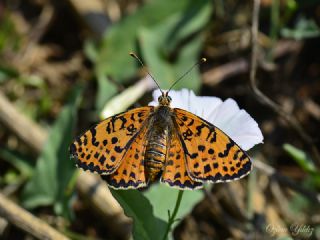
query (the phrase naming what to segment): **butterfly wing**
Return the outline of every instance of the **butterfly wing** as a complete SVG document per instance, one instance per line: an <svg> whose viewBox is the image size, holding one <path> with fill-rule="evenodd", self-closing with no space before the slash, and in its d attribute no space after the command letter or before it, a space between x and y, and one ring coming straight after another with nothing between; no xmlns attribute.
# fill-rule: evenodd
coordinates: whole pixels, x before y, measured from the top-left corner
<svg viewBox="0 0 320 240"><path fill-rule="evenodd" d="M190 177L196 181L223 182L235 180L244 177L251 171L252 165L249 157L234 141L218 128L201 118L191 113L184 110L175 108L174 113L175 124L179 134L179 138L186 157L186 165Z"/></svg>
<svg viewBox="0 0 320 240"><path fill-rule="evenodd" d="M147 126L143 126L143 127L126 152L119 167L112 174L101 177L108 183L108 185L116 189L133 189L145 187L147 186L146 181L145 175L144 158L145 153L146 145Z"/></svg>
<svg viewBox="0 0 320 240"><path fill-rule="evenodd" d="M78 167L105 175L113 173L119 166L123 160L126 153L134 143L141 130L146 124L148 118L155 108L148 106L131 110L111 117L94 126L76 139L70 146L70 151L71 157L75 158Z"/></svg>
<svg viewBox="0 0 320 240"><path fill-rule="evenodd" d="M162 174L160 181L172 187L180 189L197 189L202 188L203 185L202 182L197 182L191 179L187 171L186 164L186 157L180 141L178 135L177 131L175 130L170 137L166 163L165 168Z"/></svg>

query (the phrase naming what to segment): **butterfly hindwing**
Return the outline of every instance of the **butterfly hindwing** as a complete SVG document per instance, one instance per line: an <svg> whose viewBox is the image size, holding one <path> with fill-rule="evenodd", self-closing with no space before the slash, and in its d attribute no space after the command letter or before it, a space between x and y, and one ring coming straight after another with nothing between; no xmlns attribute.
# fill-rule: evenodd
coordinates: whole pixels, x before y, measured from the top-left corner
<svg viewBox="0 0 320 240"><path fill-rule="evenodd" d="M186 163L188 172L191 178L197 181L220 182L235 180L244 177L250 172L252 167L250 159L246 153L229 137L223 132L215 126L195 115L184 110L175 108L174 113L175 124L178 129L180 141L186 157Z"/></svg>
<svg viewBox="0 0 320 240"><path fill-rule="evenodd" d="M108 184L110 186L117 189L134 189L143 187L147 187L145 173L144 158L146 146L146 139L147 127L144 126L139 133L135 138L123 157L122 161L116 171L109 175L103 176L102 177Z"/></svg>
<svg viewBox="0 0 320 240"><path fill-rule="evenodd" d="M101 174L111 174L118 168L126 152L130 147L139 133L154 108L150 106L137 108L108 118L96 125L77 138L70 146L70 155L76 159L77 166L87 170Z"/></svg>
<svg viewBox="0 0 320 240"><path fill-rule="evenodd" d="M167 159L165 165L160 181L165 183L172 187L180 189L195 189L202 188L202 182L197 182L190 178L187 171L186 164L186 160L182 146L176 131L175 130L170 138L170 143L167 155Z"/></svg>

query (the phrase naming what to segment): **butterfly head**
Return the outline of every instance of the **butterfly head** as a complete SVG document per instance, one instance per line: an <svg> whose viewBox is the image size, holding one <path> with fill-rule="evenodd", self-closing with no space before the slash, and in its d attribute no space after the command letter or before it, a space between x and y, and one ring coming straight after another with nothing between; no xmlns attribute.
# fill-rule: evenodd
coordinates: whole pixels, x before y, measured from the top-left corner
<svg viewBox="0 0 320 240"><path fill-rule="evenodd" d="M172 100L172 99L168 94L168 92L162 92L162 94L158 97L158 101L160 105L165 106L169 106Z"/></svg>

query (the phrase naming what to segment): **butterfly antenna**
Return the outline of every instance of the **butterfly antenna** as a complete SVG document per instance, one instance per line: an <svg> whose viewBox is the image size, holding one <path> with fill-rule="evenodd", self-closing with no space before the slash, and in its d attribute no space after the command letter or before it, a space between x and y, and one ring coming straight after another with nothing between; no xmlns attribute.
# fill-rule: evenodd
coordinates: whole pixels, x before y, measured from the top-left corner
<svg viewBox="0 0 320 240"><path fill-rule="evenodd" d="M199 61L196 63L187 71L172 84L168 91L169 92L173 87L175 85L188 74L197 66L202 63L206 62L208 60L205 58L201 58L200 61Z"/></svg>
<svg viewBox="0 0 320 240"><path fill-rule="evenodd" d="M145 68L145 66L142 61L135 53L131 52L129 53L130 55L131 56L137 60L138 60L138 61L144 69L144 70L154 81L158 87L162 94L163 94L163 92L160 87L158 83L148 70Z"/></svg>

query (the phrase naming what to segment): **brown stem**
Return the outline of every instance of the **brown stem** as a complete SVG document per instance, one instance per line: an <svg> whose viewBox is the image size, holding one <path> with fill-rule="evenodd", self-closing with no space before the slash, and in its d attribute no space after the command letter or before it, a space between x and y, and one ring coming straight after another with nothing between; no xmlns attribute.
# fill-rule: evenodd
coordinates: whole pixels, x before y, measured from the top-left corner
<svg viewBox="0 0 320 240"><path fill-rule="evenodd" d="M60 233L54 229L49 225L40 219L34 216L27 211L17 205L12 201L8 199L2 194L0 192L0 216L7 220L11 223L27 232L33 236L39 239L63 240L70 239Z"/></svg>

